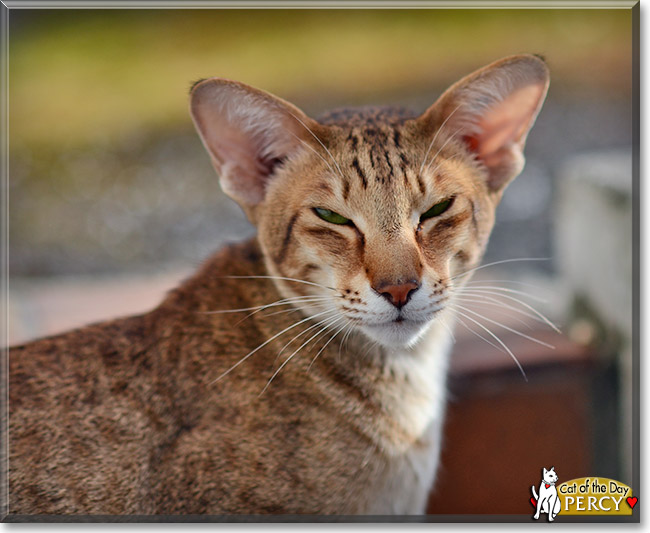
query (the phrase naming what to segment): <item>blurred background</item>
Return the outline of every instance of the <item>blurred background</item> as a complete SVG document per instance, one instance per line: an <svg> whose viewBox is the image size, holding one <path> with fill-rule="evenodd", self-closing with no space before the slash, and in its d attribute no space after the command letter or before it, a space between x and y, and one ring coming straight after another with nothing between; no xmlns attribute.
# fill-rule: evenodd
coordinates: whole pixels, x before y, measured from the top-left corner
<svg viewBox="0 0 650 533"><path fill-rule="evenodd" d="M10 257L9 333L12 344L96 320L147 310L224 242L236 241L255 234L237 206L224 195L188 115L188 89L194 80L214 76L236 79L283 97L314 116L334 107L374 104L400 104L422 111L450 84L471 71L506 55L535 52L547 58L552 78L548 99L527 142L527 168L506 192L484 263L522 258L480 270L478 278L507 290L500 294L520 299L558 324L562 333L556 333L519 302L501 299L518 310L476 308L502 325L485 322L515 353L528 373L526 383L508 355L481 340L470 322L458 326L450 387L451 400L441 474L428 511L433 514L531 514L530 485L539 483L542 467L555 466L561 481L593 474L617 479L637 490L633 425L639 404L633 401L632 323L633 221L632 148L634 137L632 9L456 10L12 10L10 14L10 180ZM476 479L495 480L489 496L476 483ZM522 337L514 330L553 346L549 348Z"/></svg>

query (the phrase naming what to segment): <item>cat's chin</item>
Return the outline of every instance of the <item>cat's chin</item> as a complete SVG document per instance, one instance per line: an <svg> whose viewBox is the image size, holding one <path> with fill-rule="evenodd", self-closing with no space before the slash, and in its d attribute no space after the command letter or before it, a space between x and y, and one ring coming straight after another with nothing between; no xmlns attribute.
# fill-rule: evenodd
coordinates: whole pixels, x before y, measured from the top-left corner
<svg viewBox="0 0 650 533"><path fill-rule="evenodd" d="M404 320L402 321L393 321L380 324L367 324L360 327L360 330L371 339L386 347L393 348L408 348L413 346L420 340L431 324L431 321L424 321Z"/></svg>

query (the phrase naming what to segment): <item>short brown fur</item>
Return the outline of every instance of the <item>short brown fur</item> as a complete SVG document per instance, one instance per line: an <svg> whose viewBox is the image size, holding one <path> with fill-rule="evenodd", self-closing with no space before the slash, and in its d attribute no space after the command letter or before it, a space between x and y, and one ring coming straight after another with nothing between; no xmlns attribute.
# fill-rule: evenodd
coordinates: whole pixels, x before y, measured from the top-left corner
<svg viewBox="0 0 650 533"><path fill-rule="evenodd" d="M515 56L495 63L461 80L421 116L388 109L334 112L317 123L287 102L237 82L215 79L198 81L192 88L192 115L227 193L237 200L260 231L252 240L222 249L150 313L93 325L10 349L10 514L256 514L260 513L385 514L422 513L436 469L440 445L448 338L437 317L454 318L450 303L465 271L479 264L493 224L495 208L507 183L521 171L523 143L545 96L549 73L542 61L532 56ZM407 283L414 288L411 300L398 310L379 290ZM503 106L518 113L505 131L493 129ZM351 222L345 225L324 220L317 209L332 210ZM429 219L421 215L446 199L453 199L446 211Z"/></svg>

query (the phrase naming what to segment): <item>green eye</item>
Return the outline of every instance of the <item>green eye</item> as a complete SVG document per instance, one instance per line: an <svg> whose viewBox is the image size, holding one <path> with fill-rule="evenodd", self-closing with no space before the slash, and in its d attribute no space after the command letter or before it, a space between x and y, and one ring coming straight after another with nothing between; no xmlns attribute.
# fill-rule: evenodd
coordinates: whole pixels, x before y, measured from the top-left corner
<svg viewBox="0 0 650 533"><path fill-rule="evenodd" d="M421 215L421 220L432 218L440 215L446 211L451 205L453 201L453 197L445 200L436 204L428 210Z"/></svg>
<svg viewBox="0 0 650 533"><path fill-rule="evenodd" d="M349 224L351 221L339 214L327 209L321 208L314 208L314 212L322 219L326 221L334 224L343 225Z"/></svg>

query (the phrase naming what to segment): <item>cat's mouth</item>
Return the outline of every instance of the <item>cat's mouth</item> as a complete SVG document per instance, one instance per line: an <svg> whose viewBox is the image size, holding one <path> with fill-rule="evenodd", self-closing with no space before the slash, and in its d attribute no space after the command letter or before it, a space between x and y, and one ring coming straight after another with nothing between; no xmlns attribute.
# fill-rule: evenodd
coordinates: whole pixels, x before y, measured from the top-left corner
<svg viewBox="0 0 650 533"><path fill-rule="evenodd" d="M401 315L393 319L385 322L368 324L364 324L361 328L368 336L384 345L396 347L408 345L416 341L426 329L431 320L418 320L405 317Z"/></svg>

